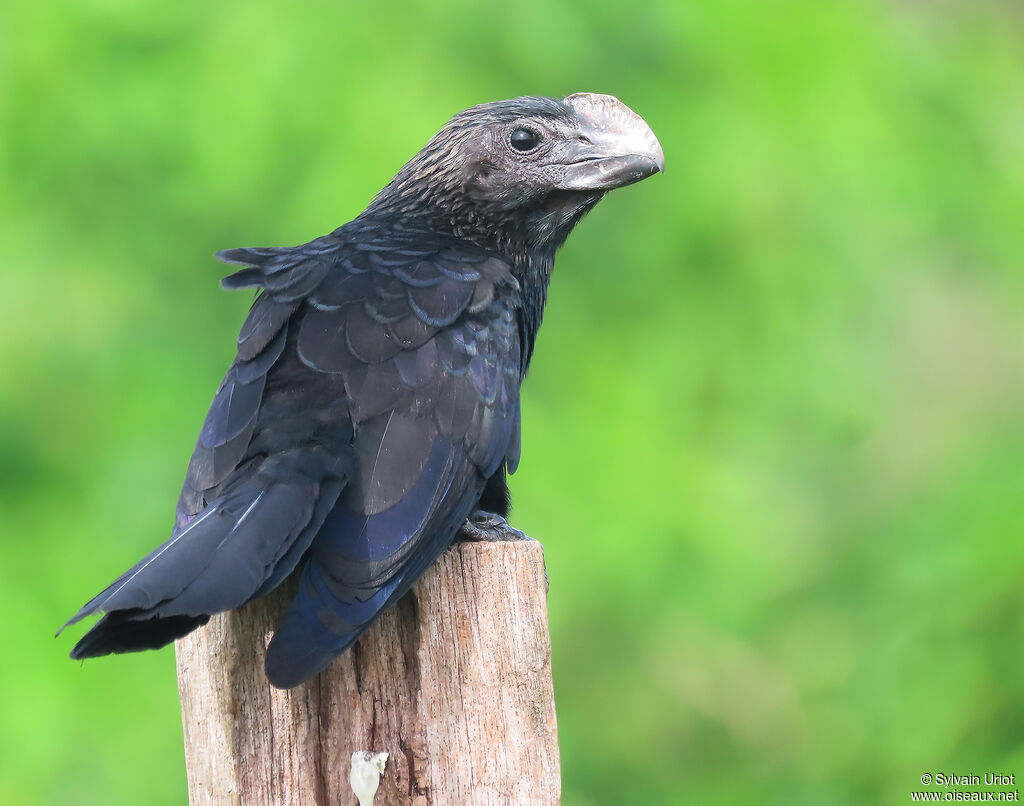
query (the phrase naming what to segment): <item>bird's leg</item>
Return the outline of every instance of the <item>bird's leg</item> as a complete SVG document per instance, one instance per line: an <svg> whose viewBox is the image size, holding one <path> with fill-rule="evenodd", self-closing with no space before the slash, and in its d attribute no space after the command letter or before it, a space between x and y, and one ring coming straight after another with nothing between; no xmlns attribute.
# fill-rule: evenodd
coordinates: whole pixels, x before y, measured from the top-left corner
<svg viewBox="0 0 1024 806"><path fill-rule="evenodd" d="M481 510L476 510L462 525L456 535L456 542L493 542L531 540L527 535L509 525L503 516L494 513Z"/></svg>
<svg viewBox="0 0 1024 806"><path fill-rule="evenodd" d="M510 507L510 499L504 463L488 480L477 504L477 508L461 526L455 538L456 542L492 542L530 540L524 533L509 526L506 520Z"/></svg>

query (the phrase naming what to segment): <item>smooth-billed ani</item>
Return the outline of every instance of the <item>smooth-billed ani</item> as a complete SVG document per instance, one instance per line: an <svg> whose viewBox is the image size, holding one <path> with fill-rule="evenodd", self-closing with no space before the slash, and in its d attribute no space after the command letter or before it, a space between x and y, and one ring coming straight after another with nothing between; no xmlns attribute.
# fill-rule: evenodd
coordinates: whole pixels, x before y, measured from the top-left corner
<svg viewBox="0 0 1024 806"><path fill-rule="evenodd" d="M578 92L561 100L529 97L477 106L457 115L409 162L354 221L297 248L230 248L218 256L241 268L222 282L229 289L256 287L260 291L237 339L237 355L215 395L187 472L171 537L82 608L68 624L103 610L104 615L70 653L79 658L160 647L205 623L210 616L270 592L294 571L300 575L298 593L266 652L266 674L275 687L294 687L324 668L410 587L464 526L476 536L508 513L506 474L514 472L520 459L520 385L527 371L544 307L555 252L578 221L610 190L645 178L665 168L662 149L645 121L612 96Z"/></svg>

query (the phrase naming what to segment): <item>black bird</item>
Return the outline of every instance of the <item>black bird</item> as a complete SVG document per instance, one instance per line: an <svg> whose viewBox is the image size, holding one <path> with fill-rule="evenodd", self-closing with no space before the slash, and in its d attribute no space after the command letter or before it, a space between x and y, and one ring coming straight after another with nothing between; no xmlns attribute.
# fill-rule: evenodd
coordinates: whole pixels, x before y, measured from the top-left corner
<svg viewBox="0 0 1024 806"><path fill-rule="evenodd" d="M266 676L275 687L294 687L323 669L404 593L464 527L476 538L502 523L509 507L505 475L515 471L520 457L520 386L530 363L556 252L576 224L608 191L643 179L665 168L662 149L645 121L612 96L578 92L561 100L533 96L481 105L458 114L406 165L357 218L331 233L297 247L229 249L217 257L242 268L222 281L227 289L261 289L239 334L237 355L215 395L189 466L170 538L83 607L67 624L100 611L106 613L71 651L75 659L161 647L207 622L210 616L268 593L299 568L298 594L266 651Z"/></svg>

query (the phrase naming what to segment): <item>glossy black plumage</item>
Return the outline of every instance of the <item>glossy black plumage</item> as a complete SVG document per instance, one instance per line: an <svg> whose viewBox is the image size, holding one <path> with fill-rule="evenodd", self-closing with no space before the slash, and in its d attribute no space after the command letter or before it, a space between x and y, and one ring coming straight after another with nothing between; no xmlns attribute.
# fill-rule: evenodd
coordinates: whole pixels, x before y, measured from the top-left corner
<svg viewBox="0 0 1024 806"><path fill-rule="evenodd" d="M77 658L157 647L189 631L217 613L265 594L299 568L299 592L266 654L268 678L277 686L295 686L324 667L405 591L451 541L459 527L479 505L507 513L505 473L516 471L521 445L519 392L536 336L555 250L575 224L607 190L607 170L594 190L580 189L576 162L534 162L508 148L507 130L526 120L568 139L608 96L572 96L567 100L523 99L475 108L457 117L408 164L358 219L301 247L225 250L218 257L241 268L223 280L225 288L256 287L260 291L239 334L237 355L213 399L186 475L170 539L83 607L69 623L102 610L105 614L71 652ZM660 149L653 140L639 172L660 170ZM574 185L559 191L559 164Z"/></svg>

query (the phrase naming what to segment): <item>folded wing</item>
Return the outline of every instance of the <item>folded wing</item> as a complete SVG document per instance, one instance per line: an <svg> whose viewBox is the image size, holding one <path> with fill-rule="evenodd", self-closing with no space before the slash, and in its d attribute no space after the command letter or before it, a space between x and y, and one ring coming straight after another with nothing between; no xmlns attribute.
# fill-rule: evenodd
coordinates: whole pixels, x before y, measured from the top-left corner
<svg viewBox="0 0 1024 806"><path fill-rule="evenodd" d="M237 357L213 400L187 474L171 538L91 601L69 623L100 610L107 613L73 650L75 658L154 647L183 635L213 614L269 592L304 560L298 595L268 649L267 675L276 686L295 686L324 667L405 591L448 544L477 503L486 481L504 465L514 470L519 450L519 384L523 357L517 318L519 286L503 260L419 233L351 227L292 249L234 249L220 256L243 267L223 282L229 288L253 286L262 289L239 335Z"/></svg>
<svg viewBox="0 0 1024 806"><path fill-rule="evenodd" d="M311 367L346 378L355 433L354 474L313 542L296 599L267 650L267 675L274 684L286 688L309 678L352 643L382 611L395 602L451 542L457 529L477 504L486 480L500 467L512 447L518 452L520 345L515 309L518 286L504 263L492 257L455 255L440 249L430 254L412 242L379 249L364 241L364 248L347 257L347 273L332 276L311 295L312 308L303 319L298 342L299 355Z"/></svg>

